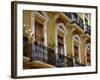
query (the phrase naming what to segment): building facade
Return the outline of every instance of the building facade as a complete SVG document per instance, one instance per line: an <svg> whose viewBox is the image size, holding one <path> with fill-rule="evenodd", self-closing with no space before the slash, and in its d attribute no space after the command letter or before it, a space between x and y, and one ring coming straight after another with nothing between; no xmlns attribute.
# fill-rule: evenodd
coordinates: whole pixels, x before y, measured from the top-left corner
<svg viewBox="0 0 100 80"><path fill-rule="evenodd" d="M91 14L87 13L80 13L62 12L54 12L36 11L32 11L24 10L23 13L23 67L24 69L31 68L42 68L61 67L68 67L85 66L91 66Z"/></svg>

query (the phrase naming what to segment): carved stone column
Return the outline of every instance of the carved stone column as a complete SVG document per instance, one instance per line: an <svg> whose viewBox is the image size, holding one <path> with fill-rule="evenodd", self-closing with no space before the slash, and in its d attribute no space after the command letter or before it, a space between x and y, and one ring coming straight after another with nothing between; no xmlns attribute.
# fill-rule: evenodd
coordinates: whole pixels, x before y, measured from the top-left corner
<svg viewBox="0 0 100 80"><path fill-rule="evenodd" d="M56 19L57 17L55 13L49 12L48 15L48 21L47 34L47 43L49 47L53 48L57 45L55 44L56 40L55 38L57 37L55 37L56 29Z"/></svg>
<svg viewBox="0 0 100 80"><path fill-rule="evenodd" d="M72 52L72 42L73 30L74 32L75 28L69 24L65 25L67 26L67 40L66 38L67 42L66 40L67 50L67 55L70 59L71 58L73 57Z"/></svg>
<svg viewBox="0 0 100 80"><path fill-rule="evenodd" d="M80 43L80 62L81 64L85 64L86 63L85 59L86 55L85 56L85 51L86 45L85 47L85 42L87 38L86 38L85 34L81 34L80 37L81 42Z"/></svg>

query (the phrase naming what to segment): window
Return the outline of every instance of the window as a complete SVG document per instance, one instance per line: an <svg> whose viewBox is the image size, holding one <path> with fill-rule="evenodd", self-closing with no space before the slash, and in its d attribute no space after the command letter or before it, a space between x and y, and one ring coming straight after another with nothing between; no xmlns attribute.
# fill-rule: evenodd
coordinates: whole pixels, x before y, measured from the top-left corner
<svg viewBox="0 0 100 80"><path fill-rule="evenodd" d="M67 55L66 46L66 29L63 23L58 23L57 26L56 33L55 31L56 39L56 46L57 44L56 50L56 54L57 54L56 58L57 66L62 67L66 66L65 62L66 63L65 55L66 56Z"/></svg>
<svg viewBox="0 0 100 80"><path fill-rule="evenodd" d="M42 24L41 24L37 21L35 21L35 38L37 41L42 43L43 45L44 43L44 28Z"/></svg>
<svg viewBox="0 0 100 80"><path fill-rule="evenodd" d="M80 48L80 37L78 35L74 35L73 38L73 65L76 66L80 66L79 62L80 62L79 56L80 50L79 52Z"/></svg>
<svg viewBox="0 0 100 80"><path fill-rule="evenodd" d="M74 45L74 52L75 62L79 62L79 50L78 45Z"/></svg>
<svg viewBox="0 0 100 80"><path fill-rule="evenodd" d="M90 53L91 53L90 45L88 44L87 43L86 52L86 65L89 66L91 65L91 57Z"/></svg>
<svg viewBox="0 0 100 80"><path fill-rule="evenodd" d="M64 47L63 36L62 38L59 34L58 37L58 48L61 52L61 54L64 54Z"/></svg>
<svg viewBox="0 0 100 80"><path fill-rule="evenodd" d="M66 41L66 37L67 31L66 33L67 29L65 27L64 23L60 22L61 23L57 23L57 28L55 32L56 38L56 45L59 47L56 47L56 52L57 54L60 49L61 55L62 53L65 57L67 53L66 54L67 50L66 52L66 43L65 45Z"/></svg>

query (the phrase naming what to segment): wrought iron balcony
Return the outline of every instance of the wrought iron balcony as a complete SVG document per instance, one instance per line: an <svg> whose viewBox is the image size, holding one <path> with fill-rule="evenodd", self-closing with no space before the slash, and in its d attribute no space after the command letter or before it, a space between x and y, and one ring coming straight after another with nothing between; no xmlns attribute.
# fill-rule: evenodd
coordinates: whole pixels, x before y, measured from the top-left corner
<svg viewBox="0 0 100 80"><path fill-rule="evenodd" d="M86 25L86 28L85 33L91 35L91 27L88 25Z"/></svg>
<svg viewBox="0 0 100 80"><path fill-rule="evenodd" d="M26 57L30 57L30 61L41 61L48 64L58 67L73 67L74 66L73 63L73 59L70 58L64 55L59 52L56 54L54 50L43 45L34 43L32 46L32 48L31 55ZM79 63L76 63L81 66L83 66Z"/></svg>
<svg viewBox="0 0 100 80"><path fill-rule="evenodd" d="M78 66L76 67L81 66L86 66L83 64L79 63L79 61L77 61L73 62L73 59L66 56L62 54L59 54L57 58L56 56L57 60L56 58L57 62L56 60L56 66L59 67L75 67Z"/></svg>
<svg viewBox="0 0 100 80"><path fill-rule="evenodd" d="M35 61L36 60L44 62L52 65L56 66L56 58L55 51L54 50L49 48L45 46L40 44L35 44L35 42L32 46L31 60L31 61Z"/></svg>
<svg viewBox="0 0 100 80"><path fill-rule="evenodd" d="M61 54L57 54L56 57L56 66L59 67L63 67L67 66L67 60L65 55L64 57L64 55L60 53Z"/></svg>
<svg viewBox="0 0 100 80"><path fill-rule="evenodd" d="M56 66L59 67L73 67L73 59L70 58L62 54L57 54L56 61Z"/></svg>
<svg viewBox="0 0 100 80"><path fill-rule="evenodd" d="M65 13L65 15L69 17L72 21L72 23L75 23L80 26L81 29L84 29L83 21L82 18L77 15L77 13Z"/></svg>

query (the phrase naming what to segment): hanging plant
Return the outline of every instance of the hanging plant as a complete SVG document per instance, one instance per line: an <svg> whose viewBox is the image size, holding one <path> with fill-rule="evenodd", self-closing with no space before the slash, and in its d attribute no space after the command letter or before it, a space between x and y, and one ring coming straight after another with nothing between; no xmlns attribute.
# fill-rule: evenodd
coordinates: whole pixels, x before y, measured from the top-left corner
<svg viewBox="0 0 100 80"><path fill-rule="evenodd" d="M24 37L28 38L28 44L31 44L33 40L33 37L32 32L29 26L24 26L23 29L23 33Z"/></svg>

